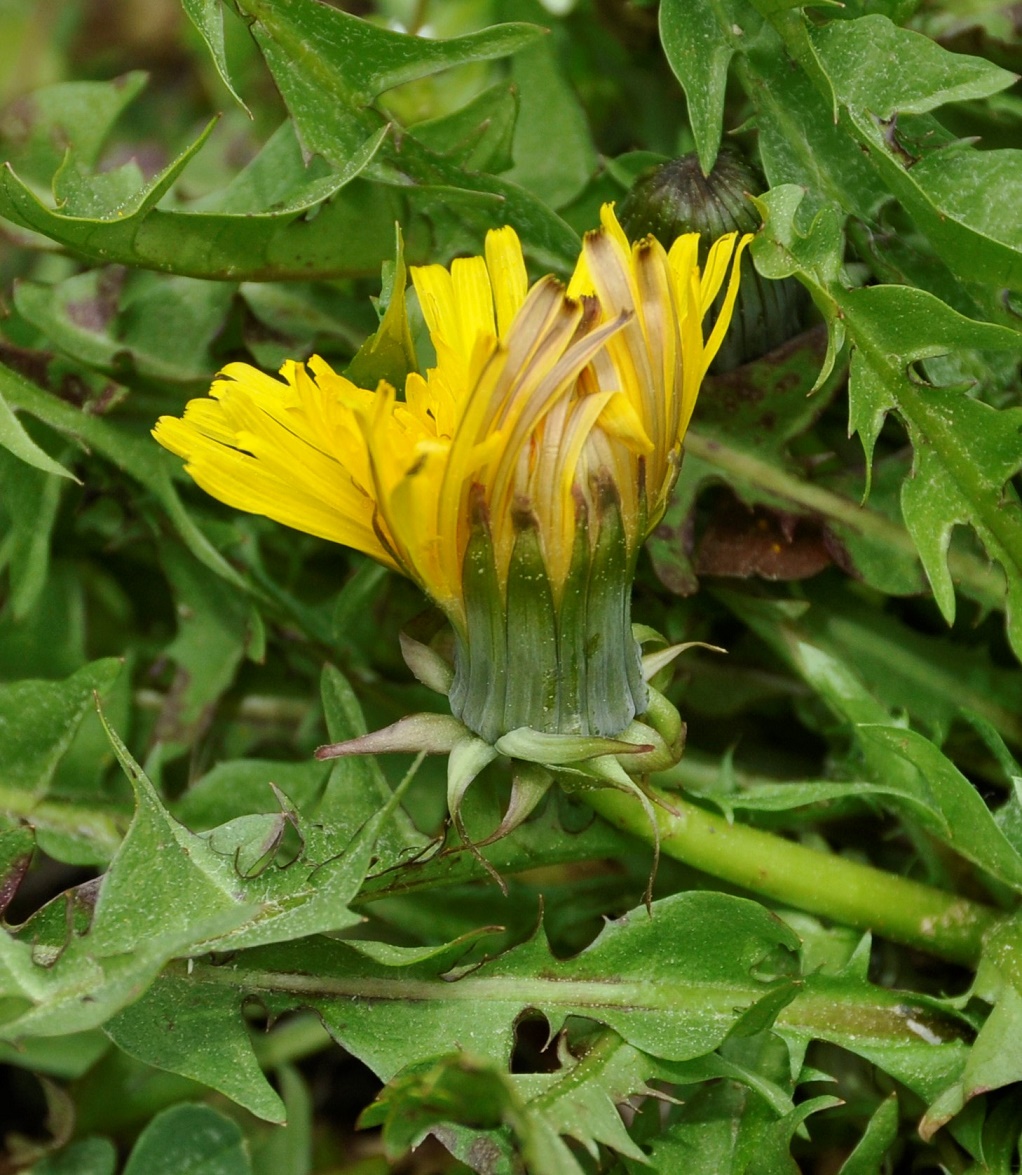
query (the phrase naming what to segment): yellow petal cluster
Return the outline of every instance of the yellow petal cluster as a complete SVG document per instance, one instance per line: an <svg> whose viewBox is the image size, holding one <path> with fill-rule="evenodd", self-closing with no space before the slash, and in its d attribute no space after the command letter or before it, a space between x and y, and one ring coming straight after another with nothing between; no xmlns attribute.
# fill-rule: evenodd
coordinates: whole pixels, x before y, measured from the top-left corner
<svg viewBox="0 0 1022 1175"><path fill-rule="evenodd" d="M702 380L730 321L739 282L738 258L749 238L724 237L711 246L704 269L697 266L698 235L681 236L667 251L652 237L630 244L609 205L603 206L600 229L587 235L568 289L548 276L529 286L519 238L509 226L488 233L484 255L412 269L412 281L436 354L436 364L423 375L409 374L401 394L384 381L374 390L361 389L315 356L307 363L285 362L278 380L240 362L223 368L206 398L190 401L182 418L162 417L154 430L157 441L186 460L186 469L202 488L225 503L364 552L415 580L458 625L464 623L463 564L474 520L488 522L499 577L506 575L521 517L533 519L554 594L568 575L577 528L591 512L596 485L614 483L630 552L634 552L664 511L677 472L680 450ZM722 307L707 332L706 314L723 288Z"/></svg>

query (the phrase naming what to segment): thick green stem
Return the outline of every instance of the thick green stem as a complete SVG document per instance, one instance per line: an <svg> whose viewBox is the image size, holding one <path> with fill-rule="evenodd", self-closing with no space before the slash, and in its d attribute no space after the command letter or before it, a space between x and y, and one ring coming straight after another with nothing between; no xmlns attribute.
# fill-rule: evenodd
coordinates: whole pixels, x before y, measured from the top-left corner
<svg viewBox="0 0 1022 1175"><path fill-rule="evenodd" d="M827 855L772 834L733 822L698 807L673 794L657 793L654 807L661 852L698 869L780 903L840 922L960 963L974 965L980 956L984 934L997 922L997 912L959 896L834 855ZM636 797L611 788L580 793L591 806L614 826L652 843L654 836L648 816Z"/></svg>

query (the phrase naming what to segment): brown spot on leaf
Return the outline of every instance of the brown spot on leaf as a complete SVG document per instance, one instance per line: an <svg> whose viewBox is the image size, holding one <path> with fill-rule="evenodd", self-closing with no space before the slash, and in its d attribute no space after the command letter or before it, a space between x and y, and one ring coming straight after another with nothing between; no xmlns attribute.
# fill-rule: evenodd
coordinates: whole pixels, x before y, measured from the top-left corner
<svg viewBox="0 0 1022 1175"><path fill-rule="evenodd" d="M72 372L62 372L59 381L54 380L51 368L54 358L53 352L21 347L5 340L0 342L0 361L18 372L35 384L54 393L62 400L93 415L104 415L122 396L125 390L111 381L96 395L80 376Z"/></svg>
<svg viewBox="0 0 1022 1175"><path fill-rule="evenodd" d="M117 313L119 298L127 270L120 266L112 266L103 271L99 279L95 296L67 303L66 309L67 317L76 325L93 332L100 333L104 332Z"/></svg>
<svg viewBox="0 0 1022 1175"><path fill-rule="evenodd" d="M898 134L898 118L896 114L887 119L879 118L874 119L880 128L885 142L893 154L897 155L907 170L918 161L919 156L913 154L905 147L902 139Z"/></svg>
<svg viewBox="0 0 1022 1175"><path fill-rule="evenodd" d="M33 96L29 94L18 98L9 104L0 116L0 135L15 151L29 142L40 116L38 104Z"/></svg>
<svg viewBox="0 0 1022 1175"><path fill-rule="evenodd" d="M705 380L699 403L700 420L727 421L750 406L773 400L804 386L807 393L826 352L827 342L827 328L822 323L790 339L754 362L723 373L713 374ZM759 426L770 431L776 427L778 414L769 408L757 421Z"/></svg>
<svg viewBox="0 0 1022 1175"><path fill-rule="evenodd" d="M467 1158L472 1170L485 1173L497 1171L503 1157L499 1148L493 1140L481 1137L474 1140L471 1144Z"/></svg>
<svg viewBox="0 0 1022 1175"><path fill-rule="evenodd" d="M4 876L0 880L0 916L4 913L17 891L31 862L32 852L30 851L17 858L10 864Z"/></svg>

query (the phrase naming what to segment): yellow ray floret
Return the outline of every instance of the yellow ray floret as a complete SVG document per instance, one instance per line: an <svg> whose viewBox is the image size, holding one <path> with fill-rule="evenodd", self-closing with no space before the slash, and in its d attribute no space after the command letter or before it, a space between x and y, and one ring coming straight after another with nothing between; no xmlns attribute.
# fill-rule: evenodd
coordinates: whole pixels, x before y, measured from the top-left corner
<svg viewBox="0 0 1022 1175"><path fill-rule="evenodd" d="M413 578L460 625L464 620L462 571L473 522L482 507L490 527L498 575L505 578L515 541L515 518L533 518L555 594L568 573L577 527L590 514L592 486L610 482L616 487L629 550L634 552L666 507L698 389L731 318L738 286L740 255L749 239L730 234L711 245L704 272L697 265L698 236L681 236L668 251L652 238L631 244L607 204L600 229L587 235L568 288L547 277L529 287L519 238L509 226L488 233L484 256L412 269L412 280L437 355L435 368L409 376L401 394L384 382L374 390L360 388L315 357L306 364L285 362L278 380L240 362L226 366L205 398L188 403L183 418L162 417L153 432L159 442L186 460L186 469L205 491L232 506L356 549ZM715 323L703 321L721 289L725 293Z"/></svg>

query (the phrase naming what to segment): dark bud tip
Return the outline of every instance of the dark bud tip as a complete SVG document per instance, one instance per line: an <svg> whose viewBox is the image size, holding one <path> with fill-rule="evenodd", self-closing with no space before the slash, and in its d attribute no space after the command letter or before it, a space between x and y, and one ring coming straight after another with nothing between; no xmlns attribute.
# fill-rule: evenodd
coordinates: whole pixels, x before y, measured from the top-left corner
<svg viewBox="0 0 1022 1175"><path fill-rule="evenodd" d="M708 177L703 175L697 156L693 154L675 159L648 170L640 175L618 209L619 221L632 240L652 234L668 249L678 236L697 231L707 239L699 257L701 262L711 241L728 232L755 232L760 221L746 194L759 195L765 188L764 182L752 166L731 149L724 147Z"/></svg>
<svg viewBox="0 0 1022 1175"><path fill-rule="evenodd" d="M468 498L468 507L470 523L473 529L480 528L488 532L490 519L489 508L486 498L486 488L480 483L474 483L469 487Z"/></svg>
<svg viewBox="0 0 1022 1175"><path fill-rule="evenodd" d="M767 186L758 171L730 146L723 147L709 175L704 175L695 154L668 161L641 174L618 207L618 218L631 241L652 235L667 249L679 236L696 231L701 235L697 261L704 267L711 243L725 234L755 232L760 228L760 219L748 196L761 194ZM805 297L799 284L793 279L773 282L758 276L747 254L742 263L742 281L732 322L722 346L709 371L718 375L766 354L801 331ZM715 304L719 309L723 291Z"/></svg>
<svg viewBox="0 0 1022 1175"><path fill-rule="evenodd" d="M511 519L513 527L516 533L538 530L538 521L534 512L529 498L523 495L517 495L514 500L511 507Z"/></svg>

